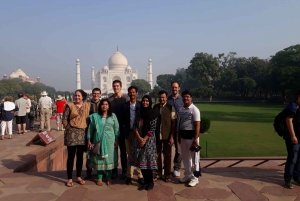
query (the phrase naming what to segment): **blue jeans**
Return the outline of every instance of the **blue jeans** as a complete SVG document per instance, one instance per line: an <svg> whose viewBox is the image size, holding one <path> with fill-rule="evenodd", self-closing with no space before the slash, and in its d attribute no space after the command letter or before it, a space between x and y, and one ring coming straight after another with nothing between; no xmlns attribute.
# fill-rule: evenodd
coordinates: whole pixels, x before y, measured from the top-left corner
<svg viewBox="0 0 300 201"><path fill-rule="evenodd" d="M300 153L299 155L300 144L293 144L289 141L286 141L286 145L287 153L288 153L284 171L284 180L287 181L291 181L293 177L294 180L299 180L300 178Z"/></svg>

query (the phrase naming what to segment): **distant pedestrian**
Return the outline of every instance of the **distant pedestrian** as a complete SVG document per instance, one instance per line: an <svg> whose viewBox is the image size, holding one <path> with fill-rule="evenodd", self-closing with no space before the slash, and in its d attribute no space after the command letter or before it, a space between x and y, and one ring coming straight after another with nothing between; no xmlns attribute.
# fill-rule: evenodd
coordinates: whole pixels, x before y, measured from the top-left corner
<svg viewBox="0 0 300 201"><path fill-rule="evenodd" d="M26 114L27 104L27 100L24 99L23 95L24 95L23 93L19 93L18 96L20 98L15 101L15 105L20 109L16 112L16 122L18 130L18 134L20 134L21 135L26 133L27 132L26 127Z"/></svg>
<svg viewBox="0 0 300 201"><path fill-rule="evenodd" d="M40 125L40 131L43 131L44 129L45 124L46 122L48 132L49 131L51 131L50 120L51 115L52 117L52 103L51 98L47 96L47 92L45 91L44 90L41 94L42 97L39 100L39 104L41 120Z"/></svg>
<svg viewBox="0 0 300 201"><path fill-rule="evenodd" d="M37 103L34 99L34 96L30 96L29 98L31 102L30 112L29 113L28 117L29 119L30 129L33 129L34 128L34 124L35 120L37 117Z"/></svg>
<svg viewBox="0 0 300 201"><path fill-rule="evenodd" d="M180 179L180 182L185 183L189 182L187 186L193 187L198 184L198 175L194 175L194 172L199 172L199 164L200 160L199 145L200 121L200 112L198 108L192 103L192 95L190 91L186 90L181 93L184 105L179 109L178 113L179 119L179 134L181 139L180 142L182 154L182 159L185 169L184 173L184 177Z"/></svg>
<svg viewBox="0 0 300 201"><path fill-rule="evenodd" d="M64 129L62 125L62 117L66 102L62 96L60 95L59 94L55 102L56 108L56 119L57 131L61 130L65 130Z"/></svg>
<svg viewBox="0 0 300 201"><path fill-rule="evenodd" d="M14 99L10 96L8 96L4 98L4 102L0 105L0 109L2 117L0 118L2 119L1 126L1 140L4 140L4 136L6 128L7 126L8 128L9 139L13 138L12 137L12 121L14 116L14 112L17 111L18 111L18 107L12 102L13 100Z"/></svg>
<svg viewBox="0 0 300 201"><path fill-rule="evenodd" d="M29 131L30 129L29 115L31 106L31 102L28 96L28 94L24 94L24 98L27 102L26 111L26 130Z"/></svg>
<svg viewBox="0 0 300 201"><path fill-rule="evenodd" d="M86 151L86 146L85 131L87 127L87 118L89 117L90 103L84 102L87 98L87 94L82 90L75 90L75 101L67 104L64 111L63 116L62 122L65 129L64 136L64 145L67 146L68 155L67 164L67 172L68 180L66 184L69 188L73 186L73 181L72 177L74 162L75 154L76 156L76 168L77 182L84 186L85 182L81 177L82 168L83 164L83 156L85 149Z"/></svg>

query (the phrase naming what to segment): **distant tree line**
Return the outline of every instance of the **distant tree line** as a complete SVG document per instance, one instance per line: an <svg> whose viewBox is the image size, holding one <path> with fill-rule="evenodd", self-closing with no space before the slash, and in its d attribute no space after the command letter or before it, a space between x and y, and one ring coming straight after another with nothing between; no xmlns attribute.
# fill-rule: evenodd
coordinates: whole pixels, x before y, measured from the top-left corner
<svg viewBox="0 0 300 201"><path fill-rule="evenodd" d="M4 96L12 96L15 100L17 97L18 93L22 92L27 94L32 95L37 99L39 98L42 91L46 91L50 97L54 98L54 96L59 94L63 95L66 94L70 94L70 92L66 92L56 91L55 88L46 85L42 83L35 83L33 84L22 80L18 78L15 78L11 79L4 79L0 80L0 96L2 100Z"/></svg>
<svg viewBox="0 0 300 201"><path fill-rule="evenodd" d="M211 54L201 52L195 54L187 68L183 68L177 69L176 75L170 74L165 74L157 76L157 82L158 86L155 86L153 90L163 89L170 92L170 83L177 80L181 85L181 89L189 89L193 92L195 96L207 100L212 100L213 97L217 99L235 99L233 100L242 99L258 99L279 101L285 101L293 98L296 91L300 86L300 44L283 49L268 59L261 59L257 57L238 57L236 52L231 52L227 54L219 54L216 58Z"/></svg>

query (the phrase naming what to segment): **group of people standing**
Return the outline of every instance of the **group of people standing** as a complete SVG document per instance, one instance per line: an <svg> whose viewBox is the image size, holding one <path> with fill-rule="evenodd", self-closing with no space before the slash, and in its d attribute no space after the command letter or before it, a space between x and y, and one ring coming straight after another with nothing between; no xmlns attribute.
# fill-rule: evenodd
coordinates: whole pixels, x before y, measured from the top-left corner
<svg viewBox="0 0 300 201"><path fill-rule="evenodd" d="M96 185L103 186L103 177L106 177L106 184L111 185L113 179L118 176L117 168L118 164L118 148L119 146L122 171L122 176L126 181L127 186L132 184L134 169L136 167L139 186L138 190L151 190L154 186L154 182L158 179L164 179L166 183L171 181L172 146L175 144L174 169L174 176L180 177L181 159L185 167L184 176L179 181L183 183L188 183L189 186L195 186L198 182L198 178L200 174L199 164L200 160L199 153L200 111L192 102L192 94L186 90L179 94L180 88L179 82L171 82L172 93L169 97L166 91L159 91L159 102L152 107L152 98L147 95L143 96L140 103L137 99L138 93L138 88L134 86L129 86L127 95L121 94L122 82L118 80L114 80L112 86L115 93L107 99L101 99L101 90L95 87L92 92L93 99L87 103L87 94L82 90L75 90L74 102L67 103L62 117L62 122L65 129L64 142L68 149L67 170L68 180L66 184L69 188L73 186L73 181L72 176L75 154L76 156L76 169L77 183L84 185L86 181L81 176L84 152L86 152L87 158L87 174L85 179L90 179L93 169L97 174L97 178Z"/></svg>
<svg viewBox="0 0 300 201"><path fill-rule="evenodd" d="M0 106L1 118L1 141L2 139L3 141L6 130L8 131L9 139L13 138L12 137L12 126L13 118L16 117L16 122L18 131L16 133L21 135L24 134L28 131L34 127L34 122L36 114L36 108L37 104L35 101L33 96L27 96L29 95L23 93L19 93L18 95L18 99L14 102L13 103L13 99L10 95L5 97L3 102Z"/></svg>
<svg viewBox="0 0 300 201"><path fill-rule="evenodd" d="M38 102L34 101L34 96L30 96L24 93L18 93L18 99L14 102L12 96L6 96L0 106L1 133L1 140L3 140L6 132L10 137L7 139L12 139L12 125L14 117L16 122L17 128L17 134L22 135L34 128L34 122L39 116L40 122L39 132L45 130L51 131L50 119L52 115L53 107L52 99L48 96L46 91L42 91L40 95L41 96ZM62 115L66 102L63 97L59 95L57 98L55 103L56 107L56 118L57 130L64 130L62 123Z"/></svg>

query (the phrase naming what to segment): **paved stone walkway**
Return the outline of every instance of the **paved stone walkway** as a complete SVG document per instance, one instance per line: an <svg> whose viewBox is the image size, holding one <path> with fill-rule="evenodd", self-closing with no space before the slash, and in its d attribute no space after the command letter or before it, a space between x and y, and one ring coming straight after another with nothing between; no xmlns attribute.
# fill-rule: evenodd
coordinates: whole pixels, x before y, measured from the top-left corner
<svg viewBox="0 0 300 201"><path fill-rule="evenodd" d="M105 185L101 187L95 184L96 179L95 177L90 181L86 181L86 184L82 186L74 182L74 187L70 188L65 186L66 171L62 171L35 173L7 173L0 175L0 201L5 201L9 200L14 201L28 201L39 200L49 201L56 200L69 201L108 200L125 200L139 201L154 200L171 201L200 200L253 201L267 200L274 201L291 201L300 200L300 186L295 186L294 189L286 189L282 187L282 183L283 171L277 168L248 168L213 168L204 170L203 175L199 180L199 184L193 188L188 187L183 184L179 183L178 178L173 178L172 183L166 183L162 181L156 182L153 190L148 192L146 191L137 191L138 185L135 180L132 186L124 185L125 181L120 179L113 180L113 184L109 187Z"/></svg>
<svg viewBox="0 0 300 201"><path fill-rule="evenodd" d="M216 164L210 168L205 168L197 186L192 188L180 183L178 178L172 178L172 182L168 183L161 181L155 182L155 188L151 191L137 191L138 185L135 178L132 186L125 185L125 180L118 179L113 180L113 184L109 187L105 185L100 187L95 184L96 179L95 174L93 179L82 186L74 182L74 187L70 188L65 186L66 178L66 171L38 172L13 173L14 169L22 164L26 161L28 153L44 149L44 147L35 145L28 147L24 145L38 132L32 131L22 136L18 136L14 135L12 140L6 139L0 142L0 201L36 201L52 201L56 200L67 201L86 201L97 200L106 201L115 200L160 201L213 200L240 201L266 201L300 201L300 186L294 186L294 189L287 189L283 188L283 167L279 167L276 163L271 162L261 167L248 167L245 163L243 167L225 168L224 163ZM62 136L62 132L52 131L53 135L58 138ZM180 174L183 175L183 169Z"/></svg>

